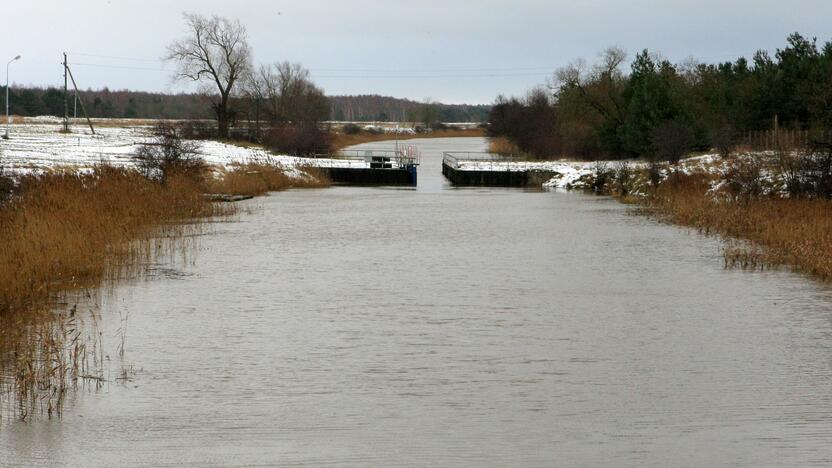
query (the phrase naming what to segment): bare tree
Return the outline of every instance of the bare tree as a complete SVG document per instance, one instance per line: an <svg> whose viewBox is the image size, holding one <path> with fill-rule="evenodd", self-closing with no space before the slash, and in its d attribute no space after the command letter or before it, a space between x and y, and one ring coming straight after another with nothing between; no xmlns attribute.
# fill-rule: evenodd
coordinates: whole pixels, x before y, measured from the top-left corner
<svg viewBox="0 0 832 468"><path fill-rule="evenodd" d="M219 136L225 139L228 135L229 123L233 116L229 103L236 84L248 74L251 66L251 50L247 40L245 27L237 20L233 21L216 16L208 18L197 14L185 13L184 17L188 32L187 36L169 45L166 60L176 61L178 66L175 78L181 80L189 80L205 83L210 90L215 84L218 95L212 104L217 117Z"/></svg>
<svg viewBox="0 0 832 468"><path fill-rule="evenodd" d="M200 145L194 141L184 139L181 134L181 130L168 122L160 121L153 130L154 139L138 146L132 158L140 171L147 177L165 183L173 173L195 177L201 176L206 166L204 161L199 154Z"/></svg>
<svg viewBox="0 0 832 468"><path fill-rule="evenodd" d="M329 115L330 105L322 90L311 81L309 72L301 65L296 63L282 62L270 66L262 65L252 75L247 86L267 103L272 121L297 126L315 126Z"/></svg>
<svg viewBox="0 0 832 468"><path fill-rule="evenodd" d="M269 93L269 85L268 80L270 75L267 67L261 65L257 70L251 69L245 76L243 88L243 93L248 99L255 112L255 138L260 139L261 106L265 102L267 102Z"/></svg>
<svg viewBox="0 0 832 468"><path fill-rule="evenodd" d="M627 57L626 52L620 48L613 46L607 48L600 54L599 61L588 70L586 62L580 59L569 65L556 71L554 78L549 85L557 98L560 93L571 90L576 90L584 102L601 115L616 122L622 122L624 117L624 105L621 101L621 92L627 79L621 68Z"/></svg>

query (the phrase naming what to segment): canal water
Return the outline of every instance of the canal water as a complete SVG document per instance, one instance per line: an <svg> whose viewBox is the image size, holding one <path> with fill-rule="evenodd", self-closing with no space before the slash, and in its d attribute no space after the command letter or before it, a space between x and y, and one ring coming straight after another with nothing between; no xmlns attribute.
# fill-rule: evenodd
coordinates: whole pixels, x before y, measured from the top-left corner
<svg viewBox="0 0 832 468"><path fill-rule="evenodd" d="M452 189L440 176L441 150L476 151L484 149L483 139L415 140L423 156L417 189L341 187L292 191L252 200L236 222L216 224L199 242L195 254L166 266L154 279L125 284L101 298L102 341L113 371L132 366L128 382L112 381L99 390L81 390L68 402L62 420L0 421L0 465L150 466L211 465L389 466L691 466L832 465L832 291L795 273L724 270L718 240L636 215L614 200L575 193L522 191L517 189ZM124 357L115 351L124 336Z"/></svg>

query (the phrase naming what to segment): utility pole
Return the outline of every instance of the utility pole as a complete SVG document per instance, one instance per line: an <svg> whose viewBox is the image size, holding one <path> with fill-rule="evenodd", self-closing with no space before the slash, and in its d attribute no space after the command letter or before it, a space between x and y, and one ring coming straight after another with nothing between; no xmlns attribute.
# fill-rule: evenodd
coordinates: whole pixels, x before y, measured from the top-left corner
<svg viewBox="0 0 832 468"><path fill-rule="evenodd" d="M68 68L67 59L67 55L65 51L63 54L64 62L63 60L64 74L64 101L65 105L64 124L64 132L69 133L68 108L68 89L67 72Z"/></svg>
<svg viewBox="0 0 832 468"><path fill-rule="evenodd" d="M7 140L9 139L11 120L9 110L9 66L14 62L20 59L22 56L18 55L8 62L6 68L6 90L6 118L7 122L6 126L5 135L2 137Z"/></svg>
<svg viewBox="0 0 832 468"><path fill-rule="evenodd" d="M82 98L80 101L82 112L83 112L89 126L92 134L95 135L95 131L90 118L86 111L83 100ZM78 93L78 89L77 84L71 71L67 65L66 69L73 84L74 89L76 94ZM68 113L68 108L67 111Z"/></svg>

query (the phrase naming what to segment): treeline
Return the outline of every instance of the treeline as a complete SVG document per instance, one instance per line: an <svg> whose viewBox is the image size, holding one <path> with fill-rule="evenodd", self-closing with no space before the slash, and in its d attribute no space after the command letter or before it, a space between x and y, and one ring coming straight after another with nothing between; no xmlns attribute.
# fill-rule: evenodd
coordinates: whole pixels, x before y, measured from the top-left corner
<svg viewBox="0 0 832 468"><path fill-rule="evenodd" d="M573 157L590 160L641 157L674 161L690 150L715 148L728 153L746 132L779 129L810 131L829 129L832 124L832 41L819 47L815 39L808 39L797 33L789 37L785 48L777 50L773 57L764 51L758 51L750 62L745 58L718 64L690 63L674 64L647 50L637 54L627 73L623 69L627 56L621 49L611 48L605 51L598 62L591 66L579 61L556 72L548 87L533 90L524 98L498 98L490 113L489 135L506 137L523 151L540 158L555 157Z"/></svg>
<svg viewBox="0 0 832 468"><path fill-rule="evenodd" d="M79 93L91 117L102 118L177 119L211 119L215 117L210 102L201 94L169 94L122 90L112 90L105 88L100 90L86 90ZM425 105L416 101L376 95L358 95L354 96L329 96L328 119L338 121L386 121L403 122L417 120L413 114ZM27 116L51 115L64 116L64 97L62 89L51 87L46 88L30 87L10 87L10 113L14 115ZM486 122L490 106L482 105L452 105L438 103L437 108L438 118L443 122ZM75 91L69 91L69 112L71 117L75 110ZM5 95L5 86L0 86L0 99ZM77 111L79 117L83 115L79 104Z"/></svg>
<svg viewBox="0 0 832 468"><path fill-rule="evenodd" d="M490 108L488 105L459 105L436 103L427 103L410 100L378 95L353 95L348 96L330 96L331 112L331 120L340 121L384 121L401 122L423 120L419 117L414 118L414 114L419 114L426 104L435 105L437 118L443 122L486 122Z"/></svg>
<svg viewBox="0 0 832 468"><path fill-rule="evenodd" d="M91 117L102 118L190 119L210 119L214 116L209 103L199 94L165 94L123 90L115 91L105 88L100 90L84 90L79 95ZM25 88L10 87L10 113L14 115L27 116L49 115L62 117L64 113L64 94L62 89L52 87L46 88L29 87ZM69 92L69 115L73 116L76 108L74 91ZM80 102L77 107L77 116L83 117ZM5 86L0 86L0 90L5 94Z"/></svg>

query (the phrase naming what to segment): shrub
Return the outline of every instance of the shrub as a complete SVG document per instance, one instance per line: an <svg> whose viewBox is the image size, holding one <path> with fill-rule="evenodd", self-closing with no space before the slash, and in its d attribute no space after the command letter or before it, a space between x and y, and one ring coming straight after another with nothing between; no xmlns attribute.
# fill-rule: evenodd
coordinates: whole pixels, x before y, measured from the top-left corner
<svg viewBox="0 0 832 468"><path fill-rule="evenodd" d="M217 134L216 123L202 120L189 120L178 124L182 138L197 140L202 140L216 138Z"/></svg>
<svg viewBox="0 0 832 468"><path fill-rule="evenodd" d="M614 176L613 172L609 170L606 162L598 162L593 165L592 189L597 193L606 193L608 189L608 185L612 180Z"/></svg>
<svg viewBox="0 0 832 468"><path fill-rule="evenodd" d="M356 124L352 123L348 123L343 126L343 133L347 135L353 135L358 134L362 131L361 127Z"/></svg>
<svg viewBox="0 0 832 468"><path fill-rule="evenodd" d="M13 179L5 174L4 168L0 165L0 208L6 202L11 195L13 190L15 186Z"/></svg>
<svg viewBox="0 0 832 468"><path fill-rule="evenodd" d="M264 146L270 150L278 153L303 156L303 155L324 154L332 152L332 135L314 126L304 126L280 125L273 128L266 134L263 142Z"/></svg>
<svg viewBox="0 0 832 468"><path fill-rule="evenodd" d="M729 125L723 125L711 131L710 136L711 143L718 152L721 157L725 159L729 158L733 153L737 144L737 133L733 127Z"/></svg>
<svg viewBox="0 0 832 468"><path fill-rule="evenodd" d="M184 139L179 128L167 122L159 122L153 130L154 140L140 145L132 157L139 170L147 177L165 184L172 174L186 175L195 179L203 176L206 168L205 161L198 155L199 144L195 142Z"/></svg>
<svg viewBox="0 0 832 468"><path fill-rule="evenodd" d="M670 120L656 126L651 133L651 141L655 155L659 160L677 163L693 146L695 142L695 137L690 126L680 121Z"/></svg>
<svg viewBox="0 0 832 468"><path fill-rule="evenodd" d="M614 189L617 193L619 195L623 197L628 195L630 190L630 186L633 179L633 172L627 161L617 161L614 173L614 181L615 185Z"/></svg>
<svg viewBox="0 0 832 468"><path fill-rule="evenodd" d="M748 198L760 196L764 192L763 181L763 164L761 160L757 158L743 158L733 162L729 167L725 175L725 186L728 193L738 198Z"/></svg>
<svg viewBox="0 0 832 468"><path fill-rule="evenodd" d="M654 189L658 188L662 180L662 169L660 164L652 160L648 166L647 170L648 178L650 184Z"/></svg>

